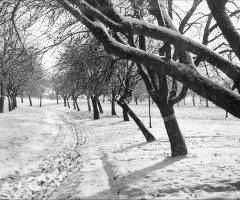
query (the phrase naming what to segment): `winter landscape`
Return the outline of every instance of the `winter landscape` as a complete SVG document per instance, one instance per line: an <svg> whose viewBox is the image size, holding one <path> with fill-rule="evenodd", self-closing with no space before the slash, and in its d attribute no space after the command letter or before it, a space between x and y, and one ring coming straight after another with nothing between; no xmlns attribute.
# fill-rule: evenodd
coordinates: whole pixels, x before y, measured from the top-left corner
<svg viewBox="0 0 240 200"><path fill-rule="evenodd" d="M164 199L207 199L216 200L229 199L240 200L240 44L240 0L0 0L0 200L12 200L23 199L27 200L84 199L130 199L153 200Z"/></svg>
<svg viewBox="0 0 240 200"><path fill-rule="evenodd" d="M111 116L110 103L106 102L102 104L104 112L98 121L92 119L92 113L88 112L86 102L80 102L80 112L63 106L63 101L58 106L55 100L43 99L43 107L39 107L39 100L33 98L33 104L31 108L27 99L21 104L19 98L18 107L14 112L7 112L0 117L1 144L0 149L0 199L7 199L149 199L239 199L240 195L240 141L239 136L240 124L238 119L230 115L225 119L225 111L212 104L207 108L203 105L199 104L194 107L190 102L175 107L177 117L182 131L185 137L189 152L188 156L171 157L170 147L163 121L159 116L156 106L152 105L152 128L148 128L156 138L155 142L147 143L141 132L133 121L123 122L121 107L116 107L117 116ZM138 105L130 104L131 108L137 113L147 127L149 127L148 108L147 101Z"/></svg>

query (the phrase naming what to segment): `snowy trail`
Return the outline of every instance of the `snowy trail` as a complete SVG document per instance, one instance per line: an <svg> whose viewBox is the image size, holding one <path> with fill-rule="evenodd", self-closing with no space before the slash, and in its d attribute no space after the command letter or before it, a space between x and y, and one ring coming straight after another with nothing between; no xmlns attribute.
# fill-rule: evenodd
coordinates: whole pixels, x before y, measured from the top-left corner
<svg viewBox="0 0 240 200"><path fill-rule="evenodd" d="M133 122L122 122L122 118L102 118L99 120L83 120L75 121L76 125L80 125L85 134L90 135L86 147L86 154L83 155L83 163L79 170L66 178L51 199L137 199L227 199L238 199L240 196L240 163L239 154L240 148L239 131L240 125L238 121L196 120L198 119L178 119L185 134L189 151L189 156L170 158L169 145L167 135L164 130L164 125L160 119L153 119L155 128L150 130L157 137L157 141L152 143L146 143L139 130Z"/></svg>
<svg viewBox="0 0 240 200"><path fill-rule="evenodd" d="M77 165L81 162L81 148L77 147L81 144L85 142L83 139L79 140L77 133L75 129L63 115L57 115L52 112L44 110L47 112L48 120L56 124L59 129L53 139L41 154L32 159L27 163L20 169L21 173L17 174L9 174L8 176L1 179L0 198L21 199L47 199L53 191L57 189L60 184L69 172Z"/></svg>
<svg viewBox="0 0 240 200"><path fill-rule="evenodd" d="M82 111L80 112L54 105L40 109L47 113L46 117L50 124L56 124L59 128L49 146L43 154L29 163L31 173L19 174L15 176L13 180L3 179L4 193L0 191L0 199L4 197L27 199L31 197L35 199L160 199L240 199L240 142L239 138L240 132L240 124L238 119L231 118L223 120L218 113L219 109L211 108L213 112L208 114L209 110L197 109L198 113L188 108L180 108L178 120L185 137L189 151L188 156L174 158L170 157L170 148L163 122L160 118L152 118L153 126L150 130L157 140L151 143L147 143L136 125L133 121L123 123L122 118L108 116L107 112L98 120L89 119L89 112ZM142 117L146 113L141 107L136 107ZM144 123L148 126L148 118L143 118Z"/></svg>

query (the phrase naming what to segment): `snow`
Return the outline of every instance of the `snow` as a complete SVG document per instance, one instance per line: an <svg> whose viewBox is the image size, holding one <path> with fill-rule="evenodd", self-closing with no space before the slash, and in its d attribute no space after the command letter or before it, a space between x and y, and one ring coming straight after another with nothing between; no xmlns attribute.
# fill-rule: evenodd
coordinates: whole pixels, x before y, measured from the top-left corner
<svg viewBox="0 0 240 200"><path fill-rule="evenodd" d="M54 100L44 100L42 109L37 106L37 99L33 101L34 107L29 107L26 98L23 105L18 101L19 108L12 112L6 112L0 115L0 138L1 142L0 149L0 198L19 199L140 199L233 199L240 198L240 141L239 137L240 131L240 125L239 120L230 115L225 120L225 111L210 104L209 109L201 105L193 107L190 102L175 108L176 116L187 143L189 155L172 158L169 143L162 119L156 106L152 105L152 128L149 129L157 140L151 143L146 142L141 132L133 121L123 122L121 108L116 106L118 116L112 117L110 113L110 103L106 101L103 105L104 112L99 120L91 120L91 114L87 112L86 102L80 102L81 111L79 112L63 107L62 101L58 106ZM140 117L148 128L149 126L147 102L135 106L132 102L131 107Z"/></svg>

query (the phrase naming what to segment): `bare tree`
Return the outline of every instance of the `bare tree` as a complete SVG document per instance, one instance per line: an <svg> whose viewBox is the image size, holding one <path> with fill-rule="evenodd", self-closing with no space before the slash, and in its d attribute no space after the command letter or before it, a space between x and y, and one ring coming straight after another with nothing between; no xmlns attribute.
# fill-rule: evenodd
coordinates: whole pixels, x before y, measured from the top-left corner
<svg viewBox="0 0 240 200"><path fill-rule="evenodd" d="M235 81L239 81L240 73L239 68L231 62L225 59L211 50L205 47L199 43L181 35L173 25L172 21L168 14L166 7L166 1L151 1L155 6L149 6L154 10L150 12L158 19L158 26L144 22L142 18L136 19L122 16L113 6L108 0L102 1L95 1L97 4L91 1L82 1L77 3L72 1L62 0L57 2L71 13L74 17L87 26L92 33L102 42L106 50L118 56L129 59L135 62L143 64L142 68L146 70L151 70L155 76L159 78L160 84L161 96L156 95L157 89L148 87L153 84L151 81L147 87L149 92L155 102L159 101L159 108L164 120L170 140L173 156L187 154L186 146L180 131L177 124L172 107L179 99L175 97L168 99L168 95L167 90L162 87L166 82L164 77L168 75L181 82L187 87L205 98L210 100L220 107L224 108L236 117L240 117L239 96L202 76L197 70L188 52L195 54L218 68L230 78ZM166 45L162 50L168 46L167 44L174 45L178 53L179 62L172 61L168 51L162 51L162 56L157 56L149 52L143 51L144 47L137 48L130 40L133 35L143 36L163 41ZM123 35L129 39L129 45L120 37ZM143 77L147 73L143 70L141 71ZM108 27L113 33L107 31ZM149 76L145 80L149 80ZM103 7L106 9L101 9Z"/></svg>

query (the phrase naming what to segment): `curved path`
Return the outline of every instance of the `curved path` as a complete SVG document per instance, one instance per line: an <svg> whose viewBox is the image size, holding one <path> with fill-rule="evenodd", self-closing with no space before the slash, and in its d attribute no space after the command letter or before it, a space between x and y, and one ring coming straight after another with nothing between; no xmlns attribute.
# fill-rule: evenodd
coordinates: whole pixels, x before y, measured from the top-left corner
<svg viewBox="0 0 240 200"><path fill-rule="evenodd" d="M53 137L47 137L39 143L49 139L47 148L39 156L35 156L24 168L30 168L29 173L20 174L13 176L9 176L4 179L0 188L0 198L21 199L126 199L219 199L229 198L236 199L240 197L240 178L239 139L240 127L239 120L230 119L222 120L220 118L208 119L205 115L201 118L200 113L193 112L189 114L188 109L180 115L179 120L186 139L189 151L189 156L171 158L169 144L163 121L158 118L152 120L154 127L151 131L157 139L155 143L147 143L136 125L132 121L123 123L121 118L107 118L107 114L99 120L88 119L88 112L75 112L59 105L44 107L41 110L49 123L49 130L45 127L46 132L51 131L50 127L55 126L59 127ZM42 128L42 123L37 126ZM207 117L210 115L207 109Z"/></svg>
<svg viewBox="0 0 240 200"><path fill-rule="evenodd" d="M45 146L43 151L39 151L35 154L31 154L32 158L28 158L28 162L24 163L20 161L21 168L18 173L11 173L1 179L0 195L0 199L4 198L17 199L46 199L57 189L64 178L77 166L81 163L81 159L82 149L80 145L85 143L85 138L79 138L78 134L80 134L78 129L68 121L67 116L53 110L49 112L49 109L42 109L45 113L45 120L49 122L48 126L44 125L44 131L47 133L52 131L52 126L56 126L59 127L52 137L45 137L50 140ZM26 109L25 112L32 110L38 113L37 108L20 108L22 109ZM43 129L42 124L39 124L35 126L33 131L39 129ZM15 155L15 160L18 156L21 161L21 155Z"/></svg>

